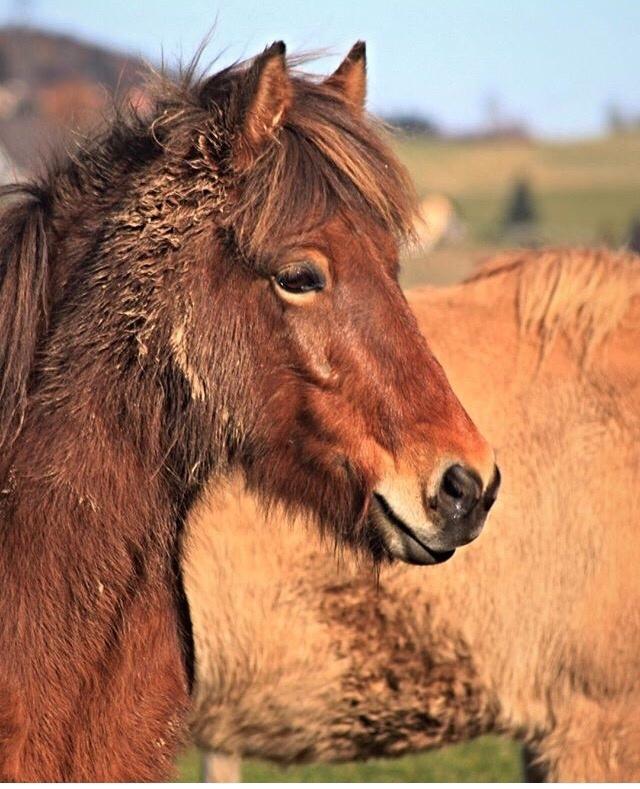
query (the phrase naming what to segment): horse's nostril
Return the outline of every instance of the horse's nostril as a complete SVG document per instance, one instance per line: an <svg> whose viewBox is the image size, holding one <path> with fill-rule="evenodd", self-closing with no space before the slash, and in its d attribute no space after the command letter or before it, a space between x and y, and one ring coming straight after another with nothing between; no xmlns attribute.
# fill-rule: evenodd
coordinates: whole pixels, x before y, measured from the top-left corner
<svg viewBox="0 0 640 789"><path fill-rule="evenodd" d="M449 519L462 518L468 515L475 507L481 498L482 490L482 484L480 478L475 472L460 465L456 464L447 469L442 478L437 497L437 506L442 515Z"/></svg>
<svg viewBox="0 0 640 789"><path fill-rule="evenodd" d="M464 479L461 478L462 471L460 466L454 466L447 471L442 481L442 489L444 493L455 499L461 498L465 495L464 484Z"/></svg>

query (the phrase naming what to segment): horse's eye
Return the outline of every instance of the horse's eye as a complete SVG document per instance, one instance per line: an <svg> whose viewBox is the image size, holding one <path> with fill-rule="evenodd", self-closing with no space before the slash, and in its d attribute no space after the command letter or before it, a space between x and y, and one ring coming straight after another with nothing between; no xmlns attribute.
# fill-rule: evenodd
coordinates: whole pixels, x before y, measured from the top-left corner
<svg viewBox="0 0 640 789"><path fill-rule="evenodd" d="M320 291L324 289L326 283L324 273L314 263L307 261L291 264L280 270L275 276L275 282L277 286L288 293L295 294L303 294L316 291Z"/></svg>

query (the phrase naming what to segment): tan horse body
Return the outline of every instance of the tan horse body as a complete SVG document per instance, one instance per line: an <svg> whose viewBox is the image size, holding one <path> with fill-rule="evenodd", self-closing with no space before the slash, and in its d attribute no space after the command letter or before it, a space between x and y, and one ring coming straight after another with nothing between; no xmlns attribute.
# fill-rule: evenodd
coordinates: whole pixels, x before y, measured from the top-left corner
<svg viewBox="0 0 640 789"><path fill-rule="evenodd" d="M640 778L640 539L636 502L640 481L640 260L606 253L554 252L504 255L468 283L446 289L422 288L409 296L423 330L476 423L496 447L504 484L492 520L477 544L444 565L424 569L400 566L383 569L378 584L371 570L336 556L311 533L294 527L274 510L266 518L240 489L214 492L192 520L185 572L196 646L197 684L192 727L197 744L228 754L255 755L282 761L346 760L406 753L460 741L487 732L504 732L524 740L546 776L556 780L627 780Z"/></svg>

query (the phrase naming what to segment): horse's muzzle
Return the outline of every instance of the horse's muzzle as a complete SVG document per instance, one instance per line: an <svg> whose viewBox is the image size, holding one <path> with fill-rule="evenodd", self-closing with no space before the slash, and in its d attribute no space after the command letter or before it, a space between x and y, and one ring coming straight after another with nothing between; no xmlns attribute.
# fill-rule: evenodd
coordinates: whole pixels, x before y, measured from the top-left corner
<svg viewBox="0 0 640 789"><path fill-rule="evenodd" d="M482 483L477 473L457 464L446 469L434 494L430 497L423 491L421 506L427 518L420 523L417 518L406 518L381 490L376 491L373 497L375 518L389 556L414 564L427 565L443 563L453 556L456 548L463 546L475 539L481 531L489 511L495 502L500 484L500 472L496 466L490 484L483 490Z"/></svg>
<svg viewBox="0 0 640 789"><path fill-rule="evenodd" d="M500 470L495 466L493 478L487 488L483 491L481 480L477 473L459 464L449 466L443 475L436 495L428 501L428 506L434 513L434 518L439 524L439 538L436 546L444 550L464 545L470 542L478 536L484 524L487 515L496 500L501 481Z"/></svg>

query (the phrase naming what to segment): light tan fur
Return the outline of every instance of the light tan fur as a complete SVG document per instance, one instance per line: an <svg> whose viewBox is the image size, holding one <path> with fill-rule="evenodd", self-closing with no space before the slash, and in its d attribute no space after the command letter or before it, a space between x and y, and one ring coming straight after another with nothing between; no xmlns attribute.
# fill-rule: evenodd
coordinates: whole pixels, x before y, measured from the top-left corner
<svg viewBox="0 0 640 789"><path fill-rule="evenodd" d="M496 447L504 483L490 523L477 543L460 551L447 564L426 568L384 567L379 578L367 567L358 567L273 511L266 517L240 487L211 492L191 521L185 571L195 638L197 678L192 728L197 744L232 755L257 755L282 761L355 759L376 755L395 755L464 740L483 732L504 732L524 740L549 778L562 781L640 780L640 526L636 504L640 485L640 258L604 252L552 250L505 254L483 268L470 282L445 289L421 288L408 295L422 329L476 424Z"/></svg>

